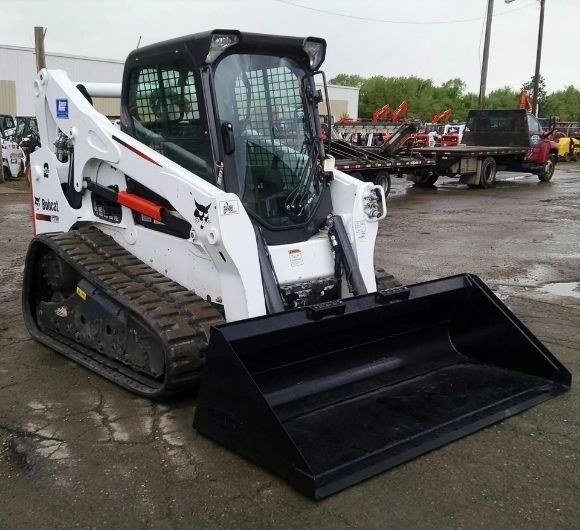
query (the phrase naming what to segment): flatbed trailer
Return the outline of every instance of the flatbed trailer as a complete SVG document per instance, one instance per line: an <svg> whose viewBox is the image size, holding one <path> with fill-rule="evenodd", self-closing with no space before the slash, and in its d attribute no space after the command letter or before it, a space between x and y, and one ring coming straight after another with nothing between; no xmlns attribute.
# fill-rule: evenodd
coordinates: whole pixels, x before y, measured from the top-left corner
<svg viewBox="0 0 580 530"><path fill-rule="evenodd" d="M395 132L383 146L377 147L368 147L354 146L342 140L333 140L330 147L330 154L335 157L335 168L364 181L368 181L383 186L386 196L391 191L391 177L402 177L406 175L435 169L437 164L436 159L432 157L426 157L415 150L401 151L401 147L410 135L414 134L416 127L412 124L398 125Z"/></svg>
<svg viewBox="0 0 580 530"><path fill-rule="evenodd" d="M535 117L524 110L512 110L484 111L470 111L464 137L465 144L456 146L424 148L417 148L416 152L435 161L435 168L418 171L407 177L418 185L433 185L440 176L458 177L461 182L471 187L488 188L495 185L497 171L529 172L537 175L541 181L548 181L552 178L557 160L558 147L541 128Z"/></svg>
<svg viewBox="0 0 580 530"><path fill-rule="evenodd" d="M386 196L390 193L392 176L401 178L407 175L415 174L418 171L434 170L438 164L434 158L428 158L418 154L409 156L401 155L395 155L378 159L371 160L348 158L335 159L335 165L336 169L349 174L364 181L371 181L384 187Z"/></svg>

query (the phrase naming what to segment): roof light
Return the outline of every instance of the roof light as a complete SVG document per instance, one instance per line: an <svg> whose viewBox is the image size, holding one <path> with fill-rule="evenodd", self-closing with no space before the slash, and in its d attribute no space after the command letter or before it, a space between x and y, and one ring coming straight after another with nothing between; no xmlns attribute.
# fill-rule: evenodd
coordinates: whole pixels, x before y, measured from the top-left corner
<svg viewBox="0 0 580 530"><path fill-rule="evenodd" d="M205 62L209 64L213 63L227 48L238 43L239 39L238 35L232 34L213 34L211 37L211 41L209 49Z"/></svg>
<svg viewBox="0 0 580 530"><path fill-rule="evenodd" d="M316 70L320 67L325 57L326 44L324 40L320 39L313 39L309 37L304 42L302 47L304 51L308 56L311 69Z"/></svg>

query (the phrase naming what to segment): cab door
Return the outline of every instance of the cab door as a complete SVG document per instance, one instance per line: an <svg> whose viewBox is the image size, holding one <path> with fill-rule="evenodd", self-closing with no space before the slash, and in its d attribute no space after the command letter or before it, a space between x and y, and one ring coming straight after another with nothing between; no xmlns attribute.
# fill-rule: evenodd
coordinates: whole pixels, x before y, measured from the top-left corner
<svg viewBox="0 0 580 530"><path fill-rule="evenodd" d="M544 131L538 119L533 114L527 113L527 119L531 151L525 161L541 164L544 164L547 160L549 156L550 146L550 141L543 138L542 137Z"/></svg>

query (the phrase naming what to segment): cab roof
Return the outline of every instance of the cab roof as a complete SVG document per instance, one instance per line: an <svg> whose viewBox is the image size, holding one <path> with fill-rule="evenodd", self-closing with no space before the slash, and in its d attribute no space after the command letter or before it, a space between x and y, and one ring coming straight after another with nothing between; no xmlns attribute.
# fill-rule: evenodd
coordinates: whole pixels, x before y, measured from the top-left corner
<svg viewBox="0 0 580 530"><path fill-rule="evenodd" d="M303 59L307 68L309 64L307 53L303 50L304 41L309 40L320 42L323 47L323 56L321 64L324 60L326 49L326 41L320 38L312 37L298 37L244 32L228 29L216 29L205 32L192 34L153 44L133 50L127 57L126 66L134 66L139 63L157 59L161 56L170 55L175 56L183 55L192 57L197 67L202 67L208 54L212 40L212 35L236 35L240 41L228 48L227 53L265 53L273 55L288 56Z"/></svg>

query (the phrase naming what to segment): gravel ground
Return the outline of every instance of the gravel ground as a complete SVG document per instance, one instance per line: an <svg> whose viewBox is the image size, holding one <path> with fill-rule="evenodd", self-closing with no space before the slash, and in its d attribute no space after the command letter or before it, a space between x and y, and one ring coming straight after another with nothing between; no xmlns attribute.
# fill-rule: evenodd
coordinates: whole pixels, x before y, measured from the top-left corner
<svg viewBox="0 0 580 530"><path fill-rule="evenodd" d="M317 504L297 495L284 482L197 435L191 427L195 398L157 404L135 397L29 339L20 314L20 289L25 251L31 236L29 199L24 182L0 184L0 375L0 528L273 528L430 528L579 528L580 514L580 393L575 386L565 395L378 476ZM466 271L480 275L575 375L580 372L580 180L580 165L561 163L551 184L540 184L536 178L503 174L495 190L471 190L448 179L429 189L419 189L403 181L395 181L388 219L382 224L377 244L376 261L407 284Z"/></svg>

